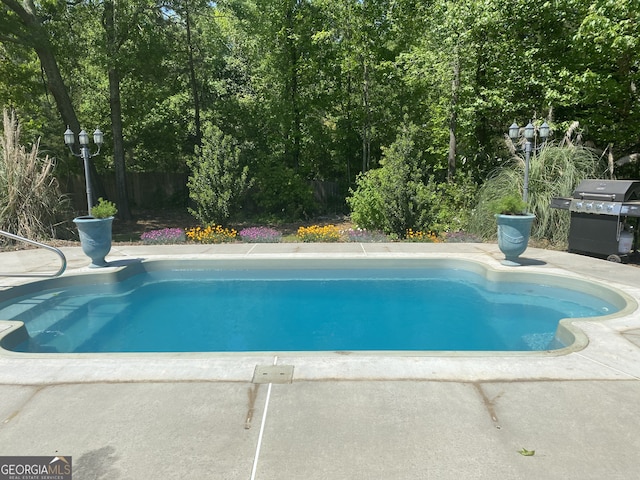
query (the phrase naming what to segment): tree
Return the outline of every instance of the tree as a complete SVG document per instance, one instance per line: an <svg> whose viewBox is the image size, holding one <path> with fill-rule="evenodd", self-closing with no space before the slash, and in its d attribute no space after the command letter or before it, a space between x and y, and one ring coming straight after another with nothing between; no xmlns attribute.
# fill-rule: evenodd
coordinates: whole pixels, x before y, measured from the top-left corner
<svg viewBox="0 0 640 480"><path fill-rule="evenodd" d="M67 87L62 77L49 33L42 22L33 0L2 0L2 8L0 12L0 31L4 32L0 37L1 42L10 42L30 47L36 52L47 81L47 87L53 96L63 122L76 133L80 132L80 124L68 93ZM93 191L96 196L104 196L104 190L94 165L91 164L91 180L93 184Z"/></svg>
<svg viewBox="0 0 640 480"><path fill-rule="evenodd" d="M581 107L576 118L579 122L593 132L598 145L614 144L620 154L634 152L640 145L637 136L640 123L637 113L639 100L637 87L640 80L638 65L640 61L640 23L638 19L640 4L638 0L597 0L589 3L589 7L576 33L575 50L582 60L579 71L574 72L574 88L584 93L580 98L574 99L576 105Z"/></svg>
<svg viewBox="0 0 640 480"><path fill-rule="evenodd" d="M353 220L360 228L379 229L388 234L394 234L403 239L408 228L419 228L423 226L429 211L431 201L425 187L427 175L421 152L417 150L413 138L416 128L413 124L402 128L395 142L385 149L380 168L364 172L357 181L358 188L354 191L348 201L351 207Z"/></svg>
<svg viewBox="0 0 640 480"><path fill-rule="evenodd" d="M118 56L120 49L126 38L126 34L122 33L123 28L117 28L117 22L116 11L113 0L104 0L102 24L105 32L107 49L109 89L109 102L111 114L111 127L113 138L113 146L116 181L116 194L119 214L124 221L132 218L128 200L126 181L126 167L123 137L123 126L120 87L120 71L118 67Z"/></svg>
<svg viewBox="0 0 640 480"><path fill-rule="evenodd" d="M191 199L195 202L196 208L189 211L204 224L223 223L239 212L242 206L242 201L252 183L249 177L248 166L242 165L241 156L241 150L232 137L226 135L217 127L210 125L205 129L202 147L196 147L196 155L189 163L192 173L189 178L188 183Z"/></svg>
<svg viewBox="0 0 640 480"><path fill-rule="evenodd" d="M4 42L13 42L33 48L37 55L47 79L47 86L54 98L63 122L76 132L80 132L80 126L64 81L61 75L48 32L42 23L33 0L2 0L3 7L0 11L0 31L4 33L0 36L0 40Z"/></svg>
<svg viewBox="0 0 640 480"><path fill-rule="evenodd" d="M219 54L218 49L205 53L201 43L205 26L212 27L216 31L216 6L208 5L206 1L200 0L175 0L170 2L171 10L166 5L162 12L175 24L175 36L178 40L174 53L178 59L186 57L182 63L187 66L178 70L182 76L182 70L186 70L191 98L191 105L193 112L193 145L200 145L202 140L202 99L204 93L202 77L213 77L216 72L207 70L208 63L205 58L206 54L215 57ZM210 72L207 76L205 72Z"/></svg>

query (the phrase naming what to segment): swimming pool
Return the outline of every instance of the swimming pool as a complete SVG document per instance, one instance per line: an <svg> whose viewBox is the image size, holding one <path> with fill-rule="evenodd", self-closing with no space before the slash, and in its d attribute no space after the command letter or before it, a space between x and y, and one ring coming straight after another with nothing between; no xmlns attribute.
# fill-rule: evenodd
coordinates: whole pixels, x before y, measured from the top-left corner
<svg viewBox="0 0 640 480"><path fill-rule="evenodd" d="M560 319L609 315L625 307L626 302L618 293L584 281L567 282L551 275L497 272L471 261L427 259L327 260L251 260L237 261L149 261L130 265L116 272L70 276L32 283L0 293L0 319L25 321L2 339L2 348L23 352L63 353L74 352L146 352L373 351L535 351L561 348L573 342L574 336Z"/></svg>

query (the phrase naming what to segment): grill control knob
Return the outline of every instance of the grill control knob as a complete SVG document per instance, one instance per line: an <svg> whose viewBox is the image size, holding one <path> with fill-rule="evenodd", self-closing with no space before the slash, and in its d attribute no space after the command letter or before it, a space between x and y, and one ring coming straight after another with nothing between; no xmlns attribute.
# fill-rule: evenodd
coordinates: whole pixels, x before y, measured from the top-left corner
<svg viewBox="0 0 640 480"><path fill-rule="evenodd" d="M608 204L607 206L607 210L608 212L612 212L614 209L614 205L612 204Z"/></svg>
<svg viewBox="0 0 640 480"><path fill-rule="evenodd" d="M579 201L581 202L576 202L576 204L575 204L577 209L582 209L583 207L583 202Z"/></svg>
<svg viewBox="0 0 640 480"><path fill-rule="evenodd" d="M596 210L600 211L603 210L604 206L602 203L598 203L600 204L596 204Z"/></svg>
<svg viewBox="0 0 640 480"><path fill-rule="evenodd" d="M588 210L592 210L593 208L593 203L587 203L586 205L586 209Z"/></svg>

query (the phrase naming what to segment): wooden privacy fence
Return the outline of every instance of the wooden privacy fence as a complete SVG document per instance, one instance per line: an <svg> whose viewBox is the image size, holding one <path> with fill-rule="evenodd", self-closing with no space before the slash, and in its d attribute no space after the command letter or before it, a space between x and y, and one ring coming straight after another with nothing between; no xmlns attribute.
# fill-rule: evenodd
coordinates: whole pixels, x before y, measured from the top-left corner
<svg viewBox="0 0 640 480"><path fill-rule="evenodd" d="M188 199L187 179L189 175L178 173L127 173L127 190L131 208L154 209L166 207L186 207ZM86 209L86 196L84 175L72 175L67 177L59 179L61 191L67 193L75 210L81 210ZM115 180L115 174L101 174L101 180L107 196L110 200L115 201L116 197Z"/></svg>
<svg viewBox="0 0 640 480"><path fill-rule="evenodd" d="M127 191L131 208L146 209L155 209L169 207L186 207L189 202L189 194L187 186L188 173L155 173L139 172L137 173L127 173ZM71 175L59 179L61 190L68 195L71 200L74 210L79 211L86 209L86 196L84 176L80 175ZM339 190L337 182L327 181L312 181L315 200L321 205L326 206L339 199ZM115 181L115 173L101 174L101 179L108 198L114 202L116 198Z"/></svg>

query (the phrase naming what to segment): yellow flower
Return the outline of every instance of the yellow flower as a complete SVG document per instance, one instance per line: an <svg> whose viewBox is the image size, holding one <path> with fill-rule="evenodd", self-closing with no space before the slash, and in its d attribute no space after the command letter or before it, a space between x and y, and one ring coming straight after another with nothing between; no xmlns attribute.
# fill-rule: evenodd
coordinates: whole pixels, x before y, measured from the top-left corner
<svg viewBox="0 0 640 480"><path fill-rule="evenodd" d="M297 235L300 240L304 242L332 242L340 240L341 236L340 231L333 225L320 226L316 225L313 225L308 227L300 226L297 232Z"/></svg>
<svg viewBox="0 0 640 480"><path fill-rule="evenodd" d="M419 230L414 231L410 228L406 230L405 239L418 242L430 242L437 243L441 241L438 237L436 233L430 231L426 232Z"/></svg>
<svg viewBox="0 0 640 480"><path fill-rule="evenodd" d="M221 243L235 241L237 234L236 230L224 228L220 225L209 225L204 228L198 226L186 230L186 234L189 239L203 243Z"/></svg>

